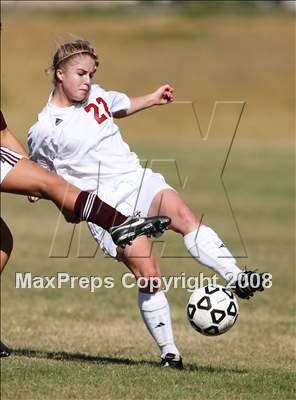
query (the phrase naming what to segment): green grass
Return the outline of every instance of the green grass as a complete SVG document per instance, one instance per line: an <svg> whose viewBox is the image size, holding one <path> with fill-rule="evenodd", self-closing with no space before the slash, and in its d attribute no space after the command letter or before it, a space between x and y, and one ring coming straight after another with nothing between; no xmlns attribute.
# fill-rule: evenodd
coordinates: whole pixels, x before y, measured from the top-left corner
<svg viewBox="0 0 296 400"><path fill-rule="evenodd" d="M93 398L120 399L124 398L135 399L141 398L146 399L156 398L162 400L167 398L202 399L248 399L252 398L273 399L294 399L295 393L292 389L294 382L293 375L284 371L280 372L270 369L261 370L246 368L231 367L227 368L220 366L188 364L186 370L181 372L161 370L152 362L148 360L128 359L120 357L89 357L73 353L71 362L61 354L59 361L51 359L53 354L45 353L33 355L33 359L26 357L17 356L6 369L5 377L11 386L17 385L22 398L51 399L55 398L88 399ZM25 372L21 383L15 378L17 369L23 369ZM9 393L5 398L10 399L16 398ZM227 387L227 395L225 395L225 387Z"/></svg>
<svg viewBox="0 0 296 400"><path fill-rule="evenodd" d="M289 191L291 167L288 148L277 152L277 157L265 158L264 167L270 166L269 175L264 176L262 160L264 153L263 146L255 147L252 168L263 179L260 191L249 175L244 176L244 182L249 182L247 200L254 206L247 210L244 186L239 185L243 168L240 162L244 148L239 145L234 150L232 161L236 168L229 168L227 176L232 183L236 214L249 256L240 262L273 272L273 286L249 302L240 301L240 316L236 325L229 333L217 338L206 338L195 333L186 321L185 306L190 293L180 288L170 290L167 295L171 305L176 341L183 353L185 364L185 372L163 371L158 368L158 351L144 327L138 310L136 289L123 289L120 280L125 268L99 253L93 257L95 246L85 226L81 224L81 240L78 254L77 248L78 230L67 258L47 258L58 214L54 206L47 202L31 205L25 199L4 195L2 199L3 216L12 227L15 239L15 251L2 279L2 324L3 336L15 350L15 356L1 361L2 399L80 399L97 398L117 399L158 398L213 399L217 397L232 399L293 399L295 360L295 309L292 232L293 199ZM33 275L54 276L61 270L76 276L114 276L115 289L97 289L93 294L87 289L15 289L15 271L32 271ZM208 218L232 249L243 250L233 229L226 205L222 202L223 194L215 182L208 181L207 192L190 185L183 191L184 198L197 210L197 198L201 197ZM164 256L160 260L163 274L176 276L182 272L189 276L208 271L188 258L171 259L172 255L188 257L180 239L168 231ZM282 178L280 189L282 196L274 191L275 197L268 205L262 193L272 185L274 159ZM64 255L73 226L63 223L58 233L55 249L57 255ZM195 157L192 155L183 160L185 174L194 165ZM208 153L204 152L202 162L209 169ZM173 152L173 147L157 149L160 153ZM279 201L285 205L279 214L276 207ZM167 171L168 180L175 179L174 174ZM215 145L212 154L219 154L219 146ZM159 255L161 246L156 246L155 250ZM149 151L148 143L141 151Z"/></svg>
<svg viewBox="0 0 296 400"><path fill-rule="evenodd" d="M167 294L171 307L176 342L183 354L185 370L181 372L158 369L159 352L145 328L138 310L136 289L123 289L120 280L126 268L96 251L96 246L84 224L77 225L71 249L66 257L74 225L63 223L59 226L53 248L56 257L48 257L59 216L55 206L45 200L33 205L20 196L1 194L1 215L11 228L14 238L14 252L1 280L1 336L14 350L14 356L1 360L1 400L74 399L241 399L295 399L295 239L294 144L295 108L293 54L293 24L290 18L239 19L227 18L182 19L156 15L152 18L118 19L82 20L73 15L62 22L43 15L35 19L21 14L5 16L2 26L2 106L12 129L25 144L26 133L46 99L50 88L50 79L43 76L43 69L49 65L51 51L58 36L79 35L91 39L103 60L95 80L107 88L125 91L133 95L143 94L167 80L176 88L176 100L195 100L202 127L205 132L215 100L243 100L247 103L223 177L243 242L242 243L223 191L220 176L234 128L237 109L232 104L219 111L208 140L201 140L191 106L180 104L149 110L118 122L125 139L142 160L146 160L178 190L192 209L217 231L235 255L240 256L239 263L273 273L273 286L250 301L240 301L240 313L237 323L227 334L214 338L204 337L193 331L186 319L185 308L190 292L180 288L170 290ZM76 276L114 276L115 289L100 288L93 293L86 289L15 289L15 272L27 272L43 276L54 276L61 270ZM178 275L183 271L188 276L212 272L192 261L184 248L182 239L168 231L164 238L166 246L162 253L162 238L153 247L159 257L163 276Z"/></svg>
<svg viewBox="0 0 296 400"><path fill-rule="evenodd" d="M122 2L112 3L111 1L107 7L99 7L90 3L86 4L82 2L69 6L49 7L22 7L4 6L3 11L5 16L7 15L37 17L47 14L59 20L76 17L88 19L125 18L152 17L156 14L163 16L190 18L201 18L209 16L214 16L223 17L227 16L244 17L250 18L256 16L263 17L273 15L289 15L283 7L279 7L275 5L268 7L261 7L253 1L235 0L221 0L193 1L188 0L186 1L181 1L169 4L161 1L143 1L138 4L122 4Z"/></svg>

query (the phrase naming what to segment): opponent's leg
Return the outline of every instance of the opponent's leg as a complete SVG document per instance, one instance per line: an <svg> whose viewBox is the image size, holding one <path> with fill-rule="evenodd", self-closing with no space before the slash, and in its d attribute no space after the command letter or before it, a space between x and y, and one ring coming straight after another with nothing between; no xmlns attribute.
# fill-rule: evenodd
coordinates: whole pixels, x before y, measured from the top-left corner
<svg viewBox="0 0 296 400"><path fill-rule="evenodd" d="M2 218L0 218L0 269L1 267L0 274L1 274L8 261L13 248L13 238L11 233L8 227ZM0 358L9 356L11 351L5 344L0 341Z"/></svg>
<svg viewBox="0 0 296 400"><path fill-rule="evenodd" d="M160 269L156 259L151 252L151 246L147 239L143 237L136 239L132 246L120 251L120 258L134 275L142 287L146 281L148 287L139 289L138 296L138 303L142 317L148 330L156 342L159 347L162 358L165 359L168 354L174 355L167 357L166 363L162 362L162 366L168 366L178 368L182 368L182 360L179 352L175 344L173 335L170 308L165 294L162 290L161 277Z"/></svg>
<svg viewBox="0 0 296 400"><path fill-rule="evenodd" d="M219 237L211 228L202 224L196 217L178 193L172 190L166 189L157 194L153 200L148 213L153 213L155 216L159 212L169 216L172 220L170 227L174 231L182 234L184 239L184 243L191 256L197 261L205 266L209 267L225 279L228 284L234 288L237 295L243 298L249 298L256 290L263 291L263 274L258 274L259 283L256 288L248 286L246 291L246 279L251 282L250 275L255 273L251 271L247 271L243 272L237 265L235 259ZM247 274L245 279L239 279L240 274ZM245 287L242 292L240 285Z"/></svg>
<svg viewBox="0 0 296 400"><path fill-rule="evenodd" d="M94 223L109 231L114 241L118 245L124 245L133 241L137 236L144 235L151 235L158 231L166 228L170 222L169 218L160 216L152 218L147 218L131 217L125 216L108 204L104 202L95 194L80 190L67 182L61 177L44 169L37 164L23 157L11 170L4 179L1 185L1 190L5 192L42 197L52 200L57 206L66 215L68 222L78 222L82 220Z"/></svg>
<svg viewBox="0 0 296 400"><path fill-rule="evenodd" d="M2 218L0 218L0 273L2 272L7 263L13 248L13 238L11 233L8 227Z"/></svg>
<svg viewBox="0 0 296 400"><path fill-rule="evenodd" d="M76 211L76 217L86 219L90 217L90 222L97 223L96 217L99 217L99 225L108 230L110 221L116 225L123 223L127 218L110 206L100 200L97 196L81 190L67 182L61 177L53 173L48 171L37 164L23 157L5 177L1 185L1 191L18 194L27 195L31 195L51 200L56 204L58 208L69 213ZM95 207L93 207L96 200Z"/></svg>

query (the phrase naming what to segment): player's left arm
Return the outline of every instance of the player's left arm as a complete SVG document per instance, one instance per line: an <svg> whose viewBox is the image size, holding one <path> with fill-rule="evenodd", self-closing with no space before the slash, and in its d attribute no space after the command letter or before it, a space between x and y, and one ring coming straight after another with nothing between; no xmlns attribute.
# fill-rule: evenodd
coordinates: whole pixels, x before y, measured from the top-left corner
<svg viewBox="0 0 296 400"><path fill-rule="evenodd" d="M173 102L174 100L173 94L174 90L169 84L165 84L157 89L153 92L149 94L141 96L135 97L130 97L130 101L131 105L127 110L121 110L113 113L113 117L120 118L128 116L137 112L151 107L157 105L164 105Z"/></svg>

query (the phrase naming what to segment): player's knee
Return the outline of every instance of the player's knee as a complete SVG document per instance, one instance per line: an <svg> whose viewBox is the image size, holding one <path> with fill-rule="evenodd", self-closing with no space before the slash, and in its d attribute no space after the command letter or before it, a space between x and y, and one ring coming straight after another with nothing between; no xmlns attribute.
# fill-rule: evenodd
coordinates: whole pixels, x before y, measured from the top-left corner
<svg viewBox="0 0 296 400"><path fill-rule="evenodd" d="M147 279L156 279L160 277L160 275L158 269L153 267L145 268L144 271L143 269L139 275Z"/></svg>
<svg viewBox="0 0 296 400"><path fill-rule="evenodd" d="M173 218L173 222L172 227L179 232L184 234L196 229L199 223L199 220L194 215L192 211L186 206L182 207L178 207L175 218Z"/></svg>
<svg viewBox="0 0 296 400"><path fill-rule="evenodd" d="M134 265L129 264L129 268L133 273L137 281L142 283L144 287L145 282L150 285L156 285L156 282L161 279L161 275L156 263L150 263L144 262L139 264L135 263Z"/></svg>

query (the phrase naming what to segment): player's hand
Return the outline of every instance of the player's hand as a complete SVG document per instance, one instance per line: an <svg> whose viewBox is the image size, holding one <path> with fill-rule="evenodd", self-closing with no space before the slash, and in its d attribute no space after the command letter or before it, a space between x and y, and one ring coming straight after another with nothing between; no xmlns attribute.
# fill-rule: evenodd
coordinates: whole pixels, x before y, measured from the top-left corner
<svg viewBox="0 0 296 400"><path fill-rule="evenodd" d="M167 104L174 101L173 93L175 89L168 84L167 84L158 88L152 95L154 100L154 104L157 105L162 105Z"/></svg>
<svg viewBox="0 0 296 400"><path fill-rule="evenodd" d="M39 199L40 201L40 198L36 196L28 196L28 201L32 203L34 203L38 201Z"/></svg>

